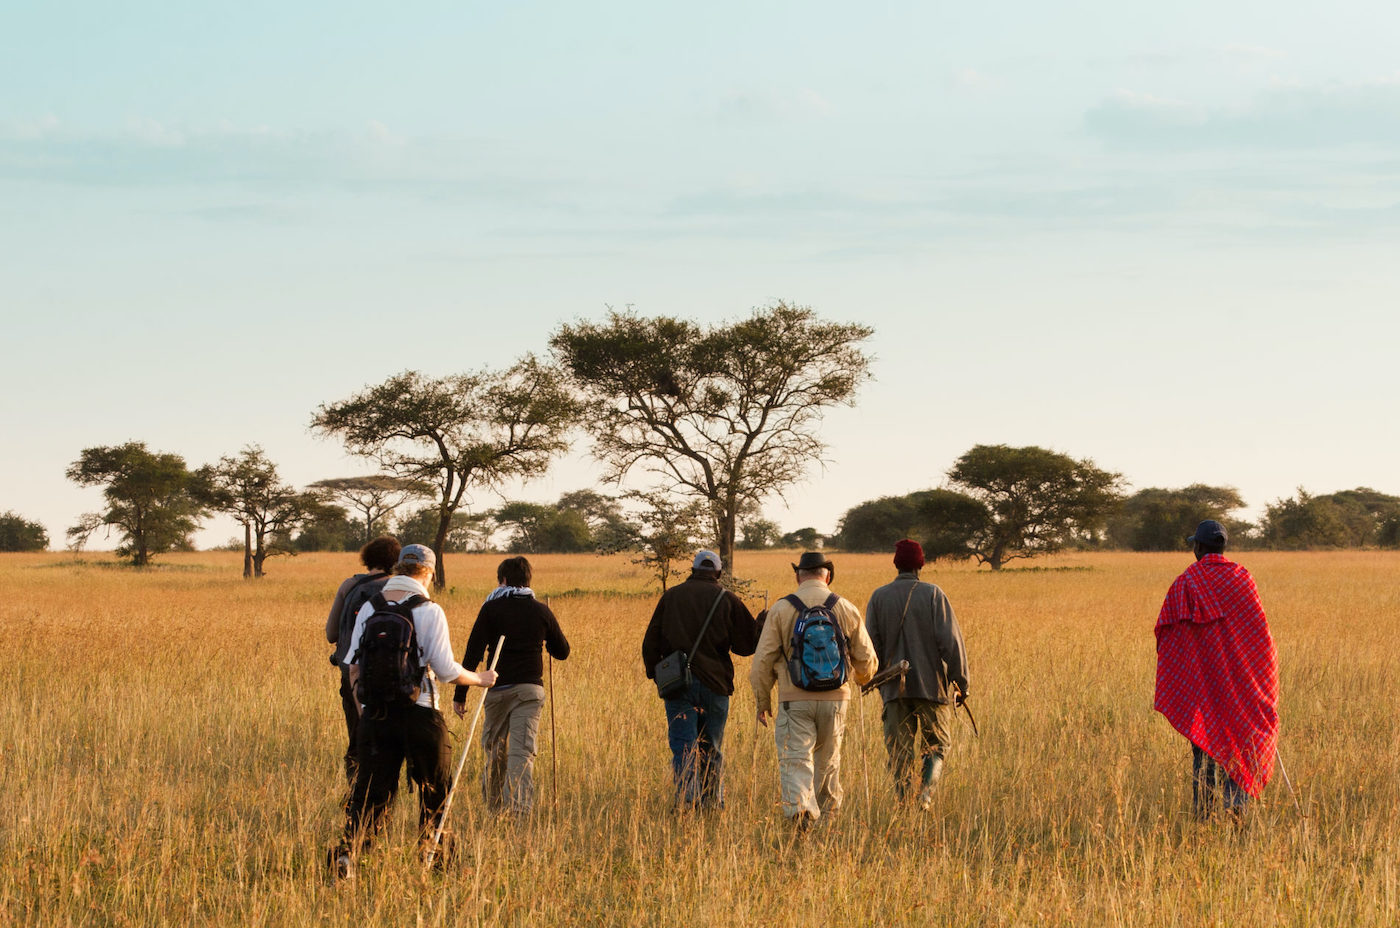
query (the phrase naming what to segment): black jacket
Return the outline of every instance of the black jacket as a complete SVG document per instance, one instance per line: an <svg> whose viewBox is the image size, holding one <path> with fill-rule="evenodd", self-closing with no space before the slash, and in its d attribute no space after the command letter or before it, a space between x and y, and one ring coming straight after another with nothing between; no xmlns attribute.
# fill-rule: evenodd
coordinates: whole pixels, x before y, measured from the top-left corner
<svg viewBox="0 0 1400 928"><path fill-rule="evenodd" d="M690 653L692 675L714 693L729 695L733 692L734 671L730 653L744 656L753 655L757 642L756 626L752 615L739 597L723 589L715 578L693 574L686 581L666 591L657 603L642 642L642 657L648 679L654 676L654 666L669 653L680 649ZM696 637L717 597L722 597L699 645L695 647Z"/></svg>
<svg viewBox="0 0 1400 928"><path fill-rule="evenodd" d="M542 645L554 659L564 660L569 656L570 646L549 606L529 596L504 596L483 604L471 631L461 664L471 670L484 660L488 649L494 650L501 635L506 638L496 670L498 676L497 687L524 683L543 685ZM465 701L467 686L457 686L454 695L454 701Z"/></svg>

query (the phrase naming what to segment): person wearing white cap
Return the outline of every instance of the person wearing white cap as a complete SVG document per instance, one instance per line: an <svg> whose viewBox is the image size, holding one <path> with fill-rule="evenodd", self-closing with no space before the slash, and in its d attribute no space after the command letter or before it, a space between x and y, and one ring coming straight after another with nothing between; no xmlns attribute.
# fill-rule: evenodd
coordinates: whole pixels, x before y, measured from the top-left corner
<svg viewBox="0 0 1400 928"><path fill-rule="evenodd" d="M438 707L436 682L491 687L497 678L494 671L471 672L454 659L445 611L431 599L427 586L435 571L435 553L423 544L403 546L392 576L358 614L344 660L362 710L359 732L357 777L347 807L343 838L330 855L336 878L353 876L355 855L371 843L394 797L403 763L408 760L410 775L420 788L420 828L425 838L432 835L440 819L451 781L451 748L446 726ZM404 680L392 670L405 642L410 646L413 680ZM401 629L402 640L393 637Z"/></svg>
<svg viewBox="0 0 1400 928"><path fill-rule="evenodd" d="M689 579L663 593L655 608L642 642L642 655L648 678L657 679L657 665L679 656L683 673L674 693L663 695L671 750L675 808L679 810L690 808L723 809L723 738L735 681L731 653L743 656L754 654L757 636L754 618L741 599L720 584L722 561L716 553L702 549L695 555Z"/></svg>

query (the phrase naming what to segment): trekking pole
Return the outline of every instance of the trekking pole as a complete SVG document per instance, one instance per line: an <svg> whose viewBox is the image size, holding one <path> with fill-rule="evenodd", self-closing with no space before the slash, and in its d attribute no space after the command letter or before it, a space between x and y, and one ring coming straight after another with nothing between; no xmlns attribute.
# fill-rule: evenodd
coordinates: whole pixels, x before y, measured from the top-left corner
<svg viewBox="0 0 1400 928"><path fill-rule="evenodd" d="M557 745L556 740L554 687L552 671L553 665L553 657L549 655L549 692L551 751L551 803L557 806Z"/></svg>
<svg viewBox="0 0 1400 928"><path fill-rule="evenodd" d="M1307 815L1303 810L1281 755L1276 744L1275 749L1275 755L1287 786L1296 808L1302 818L1306 819Z"/></svg>
<svg viewBox="0 0 1400 928"><path fill-rule="evenodd" d="M469 732L451 783L437 827L425 858L425 868L431 868L451 807L457 785L474 737L475 730L480 717L489 688L483 688L482 697L473 716ZM494 671L502 651L505 638L503 634L499 639L488 669Z"/></svg>
<svg viewBox="0 0 1400 928"><path fill-rule="evenodd" d="M550 715L551 767L551 803L557 807L557 748L556 737L554 688L552 671L553 667L552 653L549 657L548 671L549 675L549 688L548 692ZM550 597L546 594L545 602L547 609L550 604Z"/></svg>

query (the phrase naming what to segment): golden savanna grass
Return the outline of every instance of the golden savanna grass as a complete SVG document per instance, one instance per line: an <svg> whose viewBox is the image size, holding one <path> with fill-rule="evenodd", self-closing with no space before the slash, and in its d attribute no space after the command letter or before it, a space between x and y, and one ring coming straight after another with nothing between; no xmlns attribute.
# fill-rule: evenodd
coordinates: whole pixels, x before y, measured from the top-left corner
<svg viewBox="0 0 1400 928"><path fill-rule="evenodd" d="M1300 796L1301 814L1278 774L1243 829L1189 820L1189 748L1151 708L1154 665L1153 621L1164 592L1189 555L1069 555L999 576L964 565L925 571L949 593L967 636L981 740L962 722L933 814L895 806L885 770L876 695L851 708L844 754L845 810L808 836L795 835L780 819L772 737L756 728L745 682L733 698L726 746L728 810L719 816L668 814L669 770L662 709L640 667L639 640L655 599L647 576L621 558L535 557L537 591L550 595L575 653L554 667L557 757L546 717L538 766L539 809L530 821L491 821L474 787L481 755L474 749L452 817L461 853L444 875L422 876L411 850L415 795L402 792L387 836L351 885L331 885L322 861L340 826L342 721L322 629L331 592L354 567L353 555L311 555L271 562L267 579L243 582L236 554L169 555L156 569L135 572L99 555L8 555L0 559L0 746L0 923L19 925L888 925L1394 925L1400 922L1400 654L1400 555L1376 553L1240 555L1257 577L1282 655L1282 754ZM447 607L458 650L494 574L494 556L450 556ZM887 556L837 555L836 589L863 607L871 589L893 576ZM739 571L775 597L789 590L791 553L740 554Z"/></svg>

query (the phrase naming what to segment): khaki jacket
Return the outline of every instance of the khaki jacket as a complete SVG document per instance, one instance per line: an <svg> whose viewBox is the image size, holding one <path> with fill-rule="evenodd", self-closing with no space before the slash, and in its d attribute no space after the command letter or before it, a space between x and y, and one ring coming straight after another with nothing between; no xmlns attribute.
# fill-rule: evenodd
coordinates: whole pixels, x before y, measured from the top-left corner
<svg viewBox="0 0 1400 928"><path fill-rule="evenodd" d="M841 597L833 610L847 639L850 674L845 685L836 690L813 692L799 689L791 683L787 670L787 653L798 610L784 598L771 606L750 667L750 682L755 695L756 712L772 712L772 684L778 683L779 701L804 700L844 701L851 697L854 686L868 681L878 669L878 660L858 607ZM832 591L818 579L808 579L798 586L796 594L808 606L823 603Z"/></svg>

